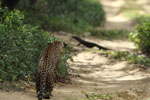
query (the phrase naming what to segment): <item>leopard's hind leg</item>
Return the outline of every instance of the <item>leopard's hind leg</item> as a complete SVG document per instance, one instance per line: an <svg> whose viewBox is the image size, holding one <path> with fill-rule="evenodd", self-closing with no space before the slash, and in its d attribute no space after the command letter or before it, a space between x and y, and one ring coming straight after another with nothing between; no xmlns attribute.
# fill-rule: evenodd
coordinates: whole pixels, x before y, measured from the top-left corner
<svg viewBox="0 0 150 100"><path fill-rule="evenodd" d="M52 93L55 82L55 80L54 82L55 77L54 73L49 73L51 74L48 74L46 82L46 94L44 98L47 99L51 99L49 98L53 97Z"/></svg>
<svg viewBox="0 0 150 100"><path fill-rule="evenodd" d="M45 94L46 91L45 90L46 89L46 73L45 72L41 72L39 76L40 77L39 79L40 79L40 84L39 85L40 85L39 88L37 89L38 92L38 100L42 100L44 98ZM38 91L38 89L40 90ZM38 84L37 85L38 85Z"/></svg>

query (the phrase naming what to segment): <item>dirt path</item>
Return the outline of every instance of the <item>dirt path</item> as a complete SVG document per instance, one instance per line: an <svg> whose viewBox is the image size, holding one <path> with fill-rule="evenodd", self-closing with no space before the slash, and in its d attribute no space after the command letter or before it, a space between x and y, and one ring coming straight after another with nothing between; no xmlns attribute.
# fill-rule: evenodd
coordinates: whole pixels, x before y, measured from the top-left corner
<svg viewBox="0 0 150 100"><path fill-rule="evenodd" d="M74 100L77 98L85 98L85 94L81 93L84 92L90 93L98 91L101 93L115 93L113 92L121 93L123 99L115 99L118 100L148 100L148 97L146 97L149 92L150 95L150 84L149 86L150 81L149 74L147 71L140 68L137 65L131 64L125 61L118 61L105 57L105 56L95 52L89 52L84 50L87 48L82 47L82 49L79 49L74 43L74 46L78 51L77 55L74 55L73 58L74 62L69 62L71 68L70 69L72 84L57 84L55 87L53 92L54 96L51 100ZM0 100L37 100L36 96L35 89L28 89L25 91L9 91L11 92L0 91ZM123 41L124 45L123 47L130 51L131 50L133 49L133 43ZM122 50L122 46L118 47L119 43L115 41L111 45L118 50ZM109 42L111 41L102 41L104 44ZM124 98L124 96L129 96L130 98L128 99Z"/></svg>
<svg viewBox="0 0 150 100"><path fill-rule="evenodd" d="M117 100L150 100L150 79L148 70L140 69L137 65L131 64L125 61L119 61L107 58L105 56L95 52L88 52L87 53L86 48L82 47L82 49L76 46L75 41L74 43L72 39L65 40L71 42L72 42L73 47L76 48L77 54L73 56L73 58L74 62L69 62L70 66L70 72L71 76L72 84L57 84L54 89L53 93L54 97L50 100L76 100L76 98L85 98L85 94L82 92L86 92L90 93L98 91L101 93L113 93L117 92L121 95L120 98L114 99ZM108 29L113 29L115 28L132 30L135 26L133 21L130 19L125 17L121 14L119 13L120 7L124 6L124 0L101 0L102 4L104 5L107 16L107 20L105 28ZM25 91L10 91L8 92L4 91L0 91L0 100L37 100L36 96L35 89L28 89ZM133 43L126 41L110 41L95 39L91 38L87 40L93 41L99 44L112 49L117 50L132 51L135 47ZM65 37L62 38L65 39Z"/></svg>
<svg viewBox="0 0 150 100"><path fill-rule="evenodd" d="M122 11L120 11L123 6L125 6L125 2L126 4L125 0L100 0L100 1L103 5L104 9L106 13L106 23L104 29L119 29L130 30L134 30L136 25L135 26L135 21L131 19L126 17L121 13L120 12Z"/></svg>
<svg viewBox="0 0 150 100"><path fill-rule="evenodd" d="M104 29L120 29L132 31L133 30L136 28L136 20L129 17L126 17L123 12L123 8L130 8L128 9L130 12L131 17L133 12L135 14L135 12L131 10L136 10L137 8L139 9L138 12L140 15L147 14L149 14L150 12L150 1L148 0L99 0L102 4L106 13L106 23ZM130 4L126 3L130 1L130 2L134 2L133 4L129 5ZM138 14L137 13L137 16L135 15L137 18Z"/></svg>

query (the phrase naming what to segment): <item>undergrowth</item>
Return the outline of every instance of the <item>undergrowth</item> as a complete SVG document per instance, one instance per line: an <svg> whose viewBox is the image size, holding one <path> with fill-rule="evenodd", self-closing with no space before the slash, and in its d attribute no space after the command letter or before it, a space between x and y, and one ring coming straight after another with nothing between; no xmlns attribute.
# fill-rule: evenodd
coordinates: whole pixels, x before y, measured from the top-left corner
<svg viewBox="0 0 150 100"><path fill-rule="evenodd" d="M94 93L91 93L91 94L84 92L83 92L87 99L81 99L84 100L112 100L114 97L114 95L110 94L106 94L96 93L98 92Z"/></svg>
<svg viewBox="0 0 150 100"><path fill-rule="evenodd" d="M72 32L77 34L81 34L82 32L86 32L92 29L96 26L100 26L104 24L105 20L105 13L102 6L98 0L49 0L45 1L41 0L38 0L33 8L34 9L29 9L29 4L28 0L22 0L18 5L18 7L16 8L23 10L25 14L25 23L37 24L41 26L45 29L49 30L60 31Z"/></svg>
<svg viewBox="0 0 150 100"><path fill-rule="evenodd" d="M150 46L150 17L148 14L147 16L143 16L139 18L139 24L137 26L135 31L131 33L130 32L129 38L130 36L130 40L132 40L136 45L138 50L139 50L144 54L148 56L150 56L150 48L149 50Z"/></svg>
<svg viewBox="0 0 150 100"><path fill-rule="evenodd" d="M116 59L124 61L128 61L130 63L142 65L146 67L150 67L150 58L145 56L146 55L139 54L139 55L135 53L131 53L127 51L109 51L99 50L101 51L94 50L90 50L87 52L96 52L106 56L112 59Z"/></svg>
<svg viewBox="0 0 150 100"><path fill-rule="evenodd" d="M114 100L115 97L117 97L117 94L106 94L95 92L96 93L91 93L83 92L82 90L82 92L85 96L87 98L82 99L84 98L80 99L82 98L78 99L73 98L75 99L70 98L64 99L67 100Z"/></svg>
<svg viewBox="0 0 150 100"><path fill-rule="evenodd" d="M72 98L68 98L64 100L114 100L113 97L113 95L107 94L98 94L94 93L92 94L84 94L88 97L85 99L77 99L73 98L75 99Z"/></svg>
<svg viewBox="0 0 150 100"><path fill-rule="evenodd" d="M51 34L44 31L40 28L37 26L33 26L29 24L25 24L23 23L24 19L24 17L23 13L18 10L9 11L8 8L2 9L0 7L0 14L1 12L0 19L0 66L0 81L9 80L7 81L27 80L31 80L31 79L34 74L35 73L38 61L38 58L41 52L47 44L47 43L52 42L60 39L54 38L56 37L51 36ZM65 50L64 50L59 66L59 70L57 71L59 75L64 76L67 74L67 69L68 67L67 60L71 58L70 53L70 47L66 47L68 48Z"/></svg>
<svg viewBox="0 0 150 100"><path fill-rule="evenodd" d="M92 30L90 31L91 35L92 36L102 39L112 40L115 39L127 39L128 38L129 32L126 30L121 30L113 29L111 30Z"/></svg>
<svg viewBox="0 0 150 100"><path fill-rule="evenodd" d="M143 55L138 55L134 53L132 53L132 54L126 51L120 51L116 52L109 52L105 54L108 54L110 57L111 58L123 60L129 61L131 63L143 65L146 67L150 67L150 58L147 57Z"/></svg>

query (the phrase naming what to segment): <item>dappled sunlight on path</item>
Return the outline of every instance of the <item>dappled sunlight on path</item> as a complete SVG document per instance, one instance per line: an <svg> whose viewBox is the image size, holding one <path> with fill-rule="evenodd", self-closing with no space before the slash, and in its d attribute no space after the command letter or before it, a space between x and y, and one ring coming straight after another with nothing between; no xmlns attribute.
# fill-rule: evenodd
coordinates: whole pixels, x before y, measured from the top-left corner
<svg viewBox="0 0 150 100"><path fill-rule="evenodd" d="M77 78L76 77L72 80L76 81L76 83L85 84L83 85L84 87L87 85L92 86L90 85L97 86L94 88L109 88L115 86L117 90L117 83L121 85L118 85L119 88L122 84L122 87L127 88L131 87L130 86L129 84L123 84L131 81L133 84L130 85L136 86L134 85L137 84L142 80L148 78L148 74L143 71L143 73L140 68L133 64L128 64L127 62L123 61L114 61L96 53L86 52L81 52L83 53L79 53L77 56L73 57L74 61L75 62L70 63L71 68L72 70L72 74L76 76L80 76ZM108 85L107 83L112 83Z"/></svg>

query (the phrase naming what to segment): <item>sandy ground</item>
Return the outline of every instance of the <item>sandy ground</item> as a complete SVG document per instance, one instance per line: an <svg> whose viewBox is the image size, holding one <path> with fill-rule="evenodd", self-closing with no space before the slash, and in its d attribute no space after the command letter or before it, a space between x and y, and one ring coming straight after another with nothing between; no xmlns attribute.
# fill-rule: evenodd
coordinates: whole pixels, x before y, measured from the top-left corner
<svg viewBox="0 0 150 100"><path fill-rule="evenodd" d="M71 39L65 39L64 35L63 39L68 42L71 42L73 46L76 50L73 53L77 54L73 56L74 63L69 61L70 67L69 73L70 73L72 84L57 84L54 89L53 93L54 97L50 100L74 100L77 98L85 98L85 94L82 92L86 92L90 93L98 91L98 92L103 93L116 93L121 95L120 98L114 99L117 100L150 100L150 76L149 69L143 69L138 66L138 65L127 63L129 62L123 61L119 61L111 59L108 58L103 55L96 52L87 52L85 47L77 47L75 41ZM115 29L113 28L124 29L133 30L135 27L134 23L135 22L130 19L125 17L121 14L119 12L120 7L124 5L124 0L101 0L107 15L107 20L106 24L105 29ZM35 89L28 89L25 91L4 91L0 90L0 100L37 100L36 96ZM117 40L113 41L109 41L90 38L89 41L93 41L111 49L119 51L128 51L132 52L132 51L135 47L133 43L126 41Z"/></svg>
<svg viewBox="0 0 150 100"><path fill-rule="evenodd" d="M121 7L125 6L125 0L100 0L100 1L102 4L106 13L106 23L104 27L102 28L105 29L119 29L130 30L134 30L136 25L135 26L135 21L131 19L126 17L121 13L120 12Z"/></svg>
<svg viewBox="0 0 150 100"><path fill-rule="evenodd" d="M105 29L120 29L132 31L133 30L136 28L136 23L135 19L128 18L121 13L121 8L124 7L128 6L130 5L126 4L126 1L136 1L136 4L140 6L141 7L140 12L141 15L146 14L150 14L150 1L148 0L100 0L100 1L102 4L106 13L106 23L104 27L102 28Z"/></svg>

